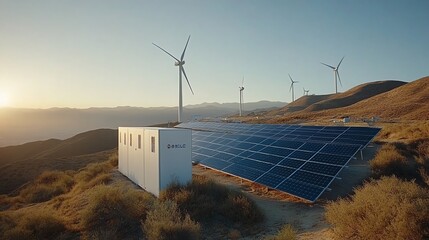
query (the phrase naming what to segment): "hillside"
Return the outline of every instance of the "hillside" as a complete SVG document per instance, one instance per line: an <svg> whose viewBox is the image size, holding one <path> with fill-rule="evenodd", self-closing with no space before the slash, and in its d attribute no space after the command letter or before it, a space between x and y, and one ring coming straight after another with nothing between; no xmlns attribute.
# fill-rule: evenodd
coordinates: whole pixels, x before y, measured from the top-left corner
<svg viewBox="0 0 429 240"><path fill-rule="evenodd" d="M111 154L117 146L117 131L110 129L99 129L79 134L66 140L60 140L54 139L29 143L17 146L6 147L0 148L0 194L7 193L33 179L45 170L77 170L85 166L89 163L105 160L107 155Z"/></svg>
<svg viewBox="0 0 429 240"><path fill-rule="evenodd" d="M407 83L400 81L387 80L389 81L379 81L362 84L355 87L345 92L336 94L320 95L313 95L303 96L295 101L284 107L278 110L271 111L266 115L283 115L291 113L310 112L332 109L339 108L351 105L363 100L391 90Z"/></svg>
<svg viewBox="0 0 429 240"><path fill-rule="evenodd" d="M355 87L343 93L336 94L330 95L330 97L326 99L311 105L304 110L307 112L318 111L331 109L345 107L354 104L358 102L372 97L382 93L387 92L391 90L406 84L406 82L389 80L391 81L379 81L362 84Z"/></svg>
<svg viewBox="0 0 429 240"><path fill-rule="evenodd" d="M392 90L375 96L361 101L352 105L341 109L341 111L332 111L333 114L341 112L349 115L358 117L363 116L363 117L378 116L385 118L399 118L405 120L429 120L429 77L424 77L396 88ZM327 113L331 115L331 112Z"/></svg>
<svg viewBox="0 0 429 240"><path fill-rule="evenodd" d="M295 101L280 109L278 109L268 112L267 115L280 115L301 111L319 102L321 102L329 99L335 94L329 94L325 95L313 95L303 96Z"/></svg>

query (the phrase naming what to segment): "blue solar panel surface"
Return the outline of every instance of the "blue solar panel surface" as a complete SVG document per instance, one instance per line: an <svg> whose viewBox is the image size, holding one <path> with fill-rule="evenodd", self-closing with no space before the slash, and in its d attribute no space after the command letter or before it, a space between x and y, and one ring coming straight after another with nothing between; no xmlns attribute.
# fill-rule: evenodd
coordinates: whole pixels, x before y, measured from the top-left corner
<svg viewBox="0 0 429 240"><path fill-rule="evenodd" d="M188 128L193 130L192 137L193 141L192 154L192 160L208 167L264 185L270 188L279 190L312 202L316 201L336 177L341 170L357 152L366 146L380 130L379 128L358 127L281 125L201 122L189 122L175 126L181 128Z"/></svg>

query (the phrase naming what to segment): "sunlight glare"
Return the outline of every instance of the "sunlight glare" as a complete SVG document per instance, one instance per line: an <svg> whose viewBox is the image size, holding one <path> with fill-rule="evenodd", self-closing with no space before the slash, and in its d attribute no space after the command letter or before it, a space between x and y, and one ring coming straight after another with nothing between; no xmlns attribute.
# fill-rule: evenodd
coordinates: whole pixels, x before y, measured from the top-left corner
<svg viewBox="0 0 429 240"><path fill-rule="evenodd" d="M8 106L9 102L9 97L6 93L2 92L0 92L0 107L4 107Z"/></svg>

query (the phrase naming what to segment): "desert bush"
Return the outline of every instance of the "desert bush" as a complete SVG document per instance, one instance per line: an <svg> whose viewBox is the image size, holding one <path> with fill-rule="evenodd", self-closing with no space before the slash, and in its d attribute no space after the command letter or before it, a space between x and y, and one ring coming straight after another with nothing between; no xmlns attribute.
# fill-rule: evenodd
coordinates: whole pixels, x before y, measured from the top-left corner
<svg viewBox="0 0 429 240"><path fill-rule="evenodd" d="M193 181L185 186L181 186L177 184L173 184L160 194L160 200L163 201L170 200L176 202L181 212L189 213L192 218L198 221L207 221L217 214L222 216L233 222L247 224L260 222L263 216L258 207L249 199L245 196L229 189L225 186L215 183L214 181L203 176L193 176Z"/></svg>
<svg viewBox="0 0 429 240"><path fill-rule="evenodd" d="M228 196L230 190L223 186L222 186L207 178L202 176L193 176L193 180L187 186L182 186L176 183L171 184L166 190L161 192L160 197L160 201L171 200L177 203L181 211L189 213L193 219L200 221L212 217L221 202L225 201Z"/></svg>
<svg viewBox="0 0 429 240"><path fill-rule="evenodd" d="M335 202L331 202L326 209L326 219L332 225L333 231L337 239L420 239L429 234L429 192L425 189L412 182L399 180L397 177L383 177L379 180L373 180L367 183L363 186L355 190L355 194L349 199L342 199Z"/></svg>
<svg viewBox="0 0 429 240"><path fill-rule="evenodd" d="M57 239L61 236L65 235L67 230L65 226L59 218L55 216L53 212L46 210L38 210L34 211L30 211L23 215L21 214L13 214L13 216L0 216L0 220L2 227L0 234L1 239Z"/></svg>
<svg viewBox="0 0 429 240"><path fill-rule="evenodd" d="M370 161L370 166L373 173L374 177L387 176L395 175L395 176L406 179L412 179L418 177L417 171L418 167L417 163L415 161L413 155L407 154L406 150L400 148L398 144L389 144L383 145L383 146L376 155L375 158Z"/></svg>
<svg viewBox="0 0 429 240"><path fill-rule="evenodd" d="M81 190L85 190L93 187L97 185L104 184L108 183L111 179L110 171L111 171L113 167L108 160L107 162L96 163L92 163L88 165L84 168L79 171L75 176L76 185L76 189Z"/></svg>
<svg viewBox="0 0 429 240"><path fill-rule="evenodd" d="M34 182L34 183L27 186L27 187L20 191L20 196L27 202L34 203L46 201L51 199L56 196L69 192L74 184L73 178L70 175L60 171L46 171L41 174Z"/></svg>
<svg viewBox="0 0 429 240"><path fill-rule="evenodd" d="M376 138L377 141L382 141L388 139L392 140L411 141L422 139L427 139L429 136L429 121L424 122L402 123L397 123L389 125L384 125L381 131Z"/></svg>
<svg viewBox="0 0 429 240"><path fill-rule="evenodd" d="M92 239L101 239L106 236L107 232L111 239L114 235L116 239L137 237L142 235L140 227L140 221L145 218L147 210L152 205L153 197L149 194L143 191L132 189L124 186L110 185L112 186L99 185L92 189L89 199L89 205L82 211L81 220L87 236Z"/></svg>
<svg viewBox="0 0 429 240"><path fill-rule="evenodd" d="M146 221L142 225L147 239L152 240L171 240L178 239L176 240L187 239L191 240L194 239L199 239L200 233L200 228L199 224L191 220L190 216L187 214L183 217L176 203L172 201L159 201L155 203L153 208L148 212Z"/></svg>
<svg viewBox="0 0 429 240"><path fill-rule="evenodd" d="M234 222L238 222L246 224L250 224L259 222L263 219L263 215L258 209L254 202L247 197L241 193L235 193L231 192L225 202L221 205L221 209L222 215L226 216Z"/></svg>
<svg viewBox="0 0 429 240"><path fill-rule="evenodd" d="M267 237L266 240L296 240L297 238L297 231L289 224L287 224L283 226L276 235Z"/></svg>

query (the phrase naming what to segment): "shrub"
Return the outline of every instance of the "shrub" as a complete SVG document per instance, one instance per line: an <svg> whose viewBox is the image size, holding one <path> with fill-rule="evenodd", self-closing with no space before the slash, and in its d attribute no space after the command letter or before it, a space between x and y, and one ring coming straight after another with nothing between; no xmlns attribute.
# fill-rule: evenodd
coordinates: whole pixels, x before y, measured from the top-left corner
<svg viewBox="0 0 429 240"><path fill-rule="evenodd" d="M173 184L160 194L160 200L163 201L170 200L176 202L179 208L182 212L189 213L192 218L198 221L207 221L212 218L215 214L218 214L233 222L248 224L260 222L263 218L263 216L258 207L252 201L242 194L240 194L203 176L193 176L192 182L185 186L181 186L177 184Z"/></svg>
<svg viewBox="0 0 429 240"><path fill-rule="evenodd" d="M2 225L6 222L7 226L3 233L3 236L0 235L2 239L55 239L59 237L64 235L66 230L65 226L59 218L55 217L54 213L50 211L44 210L38 210L29 212L24 215L17 215L13 217L7 217L5 221L5 216L0 217L1 220L3 218Z"/></svg>
<svg viewBox="0 0 429 240"><path fill-rule="evenodd" d="M110 172L111 171L113 167L108 161L100 163L92 163L90 164L86 167L78 172L75 176L75 180L77 184L76 188L80 190L85 190L93 187L100 184L104 184L108 183L111 179Z"/></svg>
<svg viewBox="0 0 429 240"><path fill-rule="evenodd" d="M46 201L56 196L69 192L72 187L74 183L73 179L70 175L60 171L48 171L42 173L35 181L34 183L21 190L20 194L23 199L27 202L34 203Z"/></svg>
<svg viewBox="0 0 429 240"><path fill-rule="evenodd" d="M418 177L417 171L418 167L412 156L408 156L411 160L408 160L406 155L406 150L400 149L398 145L392 144L386 144L380 149L375 158L370 161L370 166L372 170L375 177L396 175L401 178L408 179L412 179Z"/></svg>
<svg viewBox="0 0 429 240"><path fill-rule="evenodd" d="M283 226L275 236L271 236L265 239L268 240L296 240L297 238L297 233L295 229L289 224L287 224Z"/></svg>
<svg viewBox="0 0 429 240"><path fill-rule="evenodd" d="M425 189L412 182L402 181L395 177L383 177L379 180L374 180L355 190L355 195L349 199L343 199L330 203L326 209L326 219L332 225L335 236L339 239L419 239L429 234L429 192Z"/></svg>
<svg viewBox="0 0 429 240"><path fill-rule="evenodd" d="M89 238L94 238L101 239L106 236L107 232L110 237L117 236L114 238L125 238L133 236L137 237L142 234L140 227L140 220L145 218L147 210L152 205L153 197L149 194L143 191L132 189L122 186L108 186L100 185L93 189L89 198L89 204L82 212L82 223L86 233Z"/></svg>
<svg viewBox="0 0 429 240"><path fill-rule="evenodd" d="M176 240L185 239L199 239L200 232L200 228L199 224L191 220L190 216L187 213L183 218L180 212L176 203L172 201L165 201L161 202L155 202L153 209L148 212L146 220L142 226L146 235L147 239L162 240L162 239L171 240L178 239Z"/></svg>
<svg viewBox="0 0 429 240"><path fill-rule="evenodd" d="M223 186L222 186L207 178L202 176L193 176L192 182L185 186L181 186L176 183L171 184L165 191L161 192L160 197L160 201L171 200L177 203L181 211L189 213L193 219L200 221L212 217L221 202L225 201L228 196L230 190Z"/></svg>
<svg viewBox="0 0 429 240"><path fill-rule="evenodd" d="M222 214L227 217L234 222L238 222L248 224L260 222L263 218L263 216L254 202L244 195L240 193L230 193L228 197L221 207Z"/></svg>

